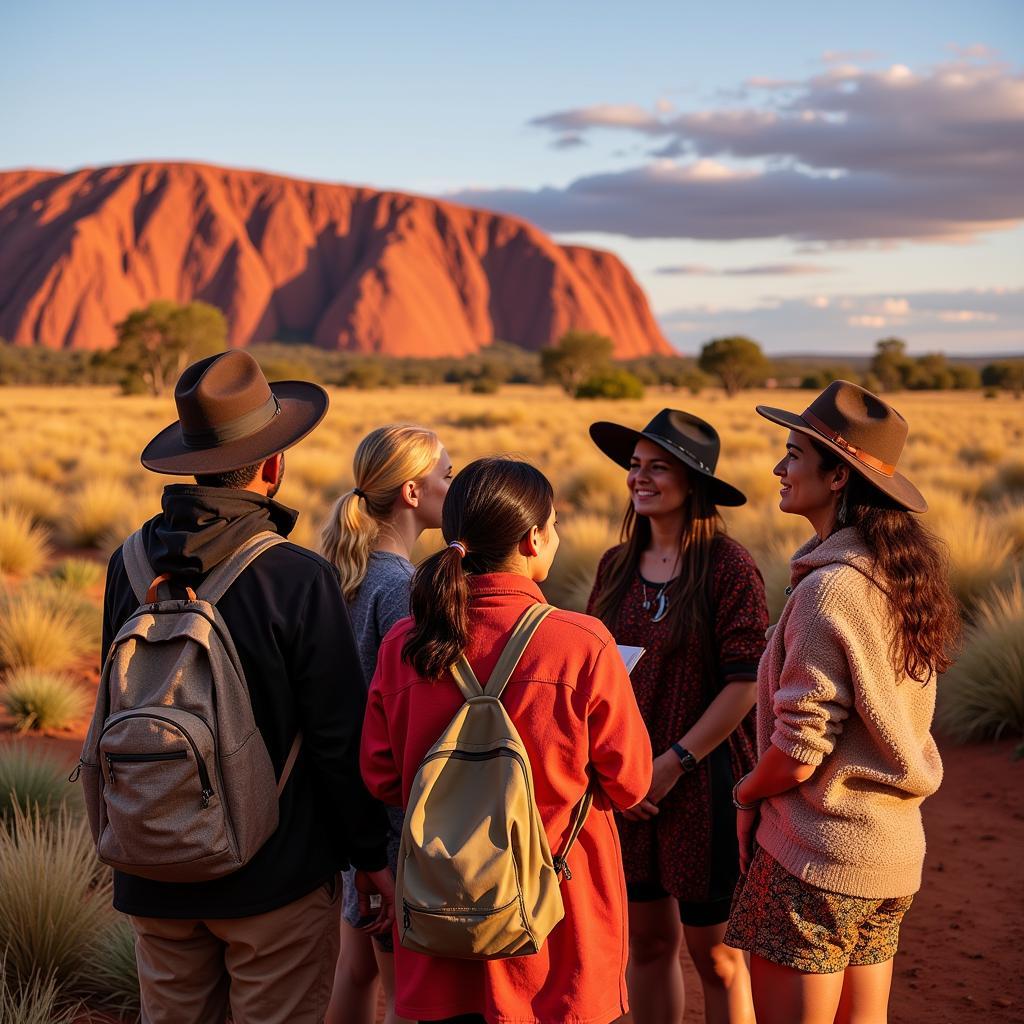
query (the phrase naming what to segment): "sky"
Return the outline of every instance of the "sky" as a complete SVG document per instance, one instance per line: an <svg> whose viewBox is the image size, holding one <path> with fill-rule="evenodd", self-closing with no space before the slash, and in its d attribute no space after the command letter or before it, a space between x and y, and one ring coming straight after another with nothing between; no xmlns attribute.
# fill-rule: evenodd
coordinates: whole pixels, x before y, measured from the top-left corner
<svg viewBox="0 0 1024 1024"><path fill-rule="evenodd" d="M64 170L136 160L179 159L270 170L306 178L417 192L526 217L562 241L608 248L624 260L645 290L666 335L681 351L693 353L710 337L737 332L755 337L770 352L868 353L880 336L903 336L913 352L1024 353L1024 4L1018 0L861 0L856 4L737 0L719 5L671 2L454 3L443 0L378 4L177 0L171 4L36 0L6 7L0 34L0 168L35 167Z"/></svg>

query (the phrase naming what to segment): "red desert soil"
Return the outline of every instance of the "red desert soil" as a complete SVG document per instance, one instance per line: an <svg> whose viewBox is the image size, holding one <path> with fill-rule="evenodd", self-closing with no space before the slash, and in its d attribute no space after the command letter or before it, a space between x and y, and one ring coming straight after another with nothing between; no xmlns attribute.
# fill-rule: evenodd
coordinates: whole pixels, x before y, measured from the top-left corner
<svg viewBox="0 0 1024 1024"><path fill-rule="evenodd" d="M1024 761L1012 761L1012 742L957 746L944 741L941 746L946 772L942 789L923 806L928 843L924 885L902 927L901 948L896 958L890 1024L1013 1024L1024 1021L1024 876L1020 864L1024 850ZM16 738L71 765L77 760L81 739L64 735ZM702 1001L696 976L686 962L689 1000L684 1024L702 1023Z"/></svg>
<svg viewBox="0 0 1024 1024"><path fill-rule="evenodd" d="M594 249L560 245L523 220L422 197L337 184L317 183L263 173L184 163L143 163L77 170L68 174L27 169L0 173L0 335L17 345L96 349L114 346L114 325L130 311L158 298L200 299L218 306L227 315L232 346L285 337L308 338L320 347L405 356L459 356L500 340L536 351L571 329L591 330L613 337L620 358L671 352L637 283L616 255Z"/></svg>

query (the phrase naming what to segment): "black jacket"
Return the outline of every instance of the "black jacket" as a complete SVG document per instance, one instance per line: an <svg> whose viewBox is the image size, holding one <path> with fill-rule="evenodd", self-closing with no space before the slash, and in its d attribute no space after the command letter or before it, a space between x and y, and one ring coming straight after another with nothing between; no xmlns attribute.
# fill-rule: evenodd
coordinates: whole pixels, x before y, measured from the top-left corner
<svg viewBox="0 0 1024 1024"><path fill-rule="evenodd" d="M386 816L364 789L357 763L366 692L356 645L334 567L317 554L287 542L269 549L245 570L217 605L232 634L246 678L256 721L279 775L297 730L304 734L302 749L280 801L280 826L246 866L225 878L203 883L160 883L115 871L114 907L131 915L173 918L233 918L268 912L308 894L349 863L372 871L385 866ZM165 488L161 514L143 526L146 549L155 573L171 573L175 584L196 586L211 569L252 535L268 529L287 536L298 514L273 500L247 491L174 484ZM108 565L103 618L103 653L137 606L119 548Z"/></svg>

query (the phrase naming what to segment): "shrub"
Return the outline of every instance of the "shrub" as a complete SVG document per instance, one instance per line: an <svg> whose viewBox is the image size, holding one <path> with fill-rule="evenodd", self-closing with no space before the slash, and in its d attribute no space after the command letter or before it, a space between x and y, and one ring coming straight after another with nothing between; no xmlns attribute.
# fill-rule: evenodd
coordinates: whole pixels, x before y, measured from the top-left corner
<svg viewBox="0 0 1024 1024"><path fill-rule="evenodd" d="M49 819L37 811L24 814L15 806L12 817L14 827L0 830L0 948L6 948L7 971L24 984L34 977L54 978L59 987L74 990L87 978L91 950L95 948L112 921L110 872L97 862L92 836L86 820L73 817L65 807Z"/></svg>
<svg viewBox="0 0 1024 1024"><path fill-rule="evenodd" d="M58 524L64 513L64 497L57 488L43 480L25 473L17 473L6 477L0 483L0 506L19 509L28 514L36 523L50 525Z"/></svg>
<svg viewBox="0 0 1024 1024"><path fill-rule="evenodd" d="M96 640L69 609L56 607L42 595L27 588L17 592L6 590L0 591L0 666L8 668L34 667L39 669L64 670L86 653Z"/></svg>
<svg viewBox="0 0 1024 1024"><path fill-rule="evenodd" d="M30 668L23 668L10 673L0 685L0 704L14 720L15 728L20 731L68 728L84 716L89 706L89 701L80 687L69 676Z"/></svg>
<svg viewBox="0 0 1024 1024"><path fill-rule="evenodd" d="M138 525L134 520L138 501L134 494L123 484L110 480L94 480L85 484L73 497L69 516L64 526L66 538L74 547L100 547L109 535L117 535L122 539Z"/></svg>
<svg viewBox="0 0 1024 1024"><path fill-rule="evenodd" d="M575 397L579 399L587 399L600 398L617 400L630 399L641 399L644 395L644 386L641 380L627 370L620 368L609 368L600 371L585 379L576 390Z"/></svg>
<svg viewBox="0 0 1024 1024"><path fill-rule="evenodd" d="M15 508L0 508L0 573L24 576L31 575L40 569L49 556L46 532L33 522L31 516L23 510Z"/></svg>
<svg viewBox="0 0 1024 1024"><path fill-rule="evenodd" d="M67 558L57 565L53 572L53 578L69 589L78 591L91 589L102 582L105 574L103 566L96 562L86 558Z"/></svg>
<svg viewBox="0 0 1024 1024"><path fill-rule="evenodd" d="M0 1020L8 1024L73 1024L78 1018L78 1008L67 1005L66 999L62 999L60 990L53 975L43 978L37 974L26 981L20 981L16 978L8 979L5 959L0 959Z"/></svg>
<svg viewBox="0 0 1024 1024"><path fill-rule="evenodd" d="M79 794L80 790L69 785L66 771L51 758L34 753L23 744L6 743L0 746L0 823L9 822L16 804L22 814L30 814L36 807L43 816L53 815L74 794Z"/></svg>
<svg viewBox="0 0 1024 1024"><path fill-rule="evenodd" d="M88 967L81 991L87 996L89 1002L113 1011L121 1017L129 1016L137 1020L140 1006L140 998L133 928L124 918L118 917L103 932L95 949L90 953Z"/></svg>
<svg viewBox="0 0 1024 1024"><path fill-rule="evenodd" d="M1024 589L1019 575L1009 588L994 593L979 605L974 623L968 629L960 657L940 681L938 693L938 723L952 737L962 742L986 738L997 738L1009 730L1019 736L1024 734Z"/></svg>

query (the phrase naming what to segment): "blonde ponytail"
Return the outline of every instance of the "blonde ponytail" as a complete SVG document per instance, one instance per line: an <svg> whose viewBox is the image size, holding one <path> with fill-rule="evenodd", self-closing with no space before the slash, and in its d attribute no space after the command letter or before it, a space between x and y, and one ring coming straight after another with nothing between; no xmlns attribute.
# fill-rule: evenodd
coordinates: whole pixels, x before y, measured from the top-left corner
<svg viewBox="0 0 1024 1024"><path fill-rule="evenodd" d="M405 482L423 477L433 467L440 453L440 441L434 432L425 428L408 425L392 425L375 429L362 440L356 450L353 462L355 486L336 501L321 531L321 554L338 568L343 594L347 602L353 600L366 575L370 557L379 536L382 524L387 523L394 511L394 505Z"/></svg>

